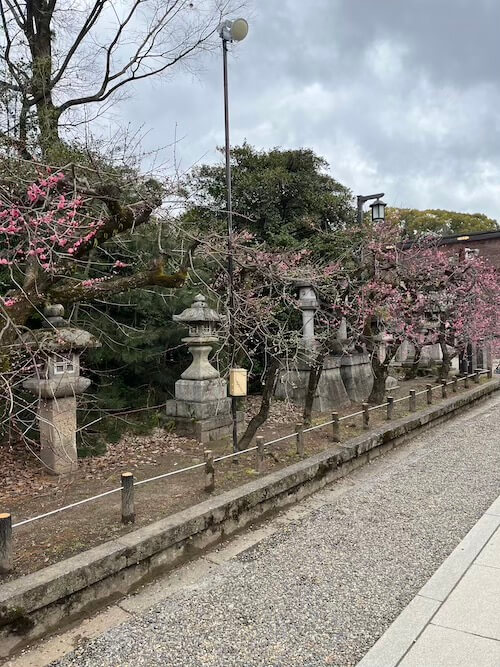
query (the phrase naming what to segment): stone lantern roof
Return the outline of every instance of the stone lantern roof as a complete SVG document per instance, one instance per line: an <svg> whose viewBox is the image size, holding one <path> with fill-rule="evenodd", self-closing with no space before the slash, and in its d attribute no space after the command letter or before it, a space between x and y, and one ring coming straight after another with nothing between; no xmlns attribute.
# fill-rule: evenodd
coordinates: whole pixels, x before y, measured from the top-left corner
<svg viewBox="0 0 500 667"><path fill-rule="evenodd" d="M90 384L90 380L80 376L80 367L79 356L84 349L99 347L100 343L93 335L79 328L70 326L64 318L64 309L61 304L47 306L44 310L44 323L43 328L28 332L23 335L23 342L32 348L34 355L41 358L42 364L37 369L36 374L26 379L23 383L23 387L36 395L45 399L68 398L82 393Z"/></svg>
<svg viewBox="0 0 500 667"><path fill-rule="evenodd" d="M68 322L63 318L64 314L64 309L62 305L58 304L45 307L43 312L45 319L42 329L27 331L22 338L24 343L35 347L41 351L50 353L59 352L70 352L68 351L80 352L88 348L96 348L101 346L100 341L94 336L85 330L70 326Z"/></svg>
<svg viewBox="0 0 500 667"><path fill-rule="evenodd" d="M179 315L173 315L173 320L176 322L185 323L189 325L208 323L217 323L221 322L221 316L214 310L208 307L205 296L198 294L195 298L192 306L186 309Z"/></svg>

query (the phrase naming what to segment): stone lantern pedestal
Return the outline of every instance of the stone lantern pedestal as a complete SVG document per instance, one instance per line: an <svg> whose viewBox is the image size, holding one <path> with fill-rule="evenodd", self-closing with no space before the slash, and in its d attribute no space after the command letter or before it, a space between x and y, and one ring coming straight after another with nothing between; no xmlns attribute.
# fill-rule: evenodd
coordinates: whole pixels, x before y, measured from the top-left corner
<svg viewBox="0 0 500 667"><path fill-rule="evenodd" d="M306 281L297 281L295 285L298 289L299 303L302 313L302 353L293 368L287 368L282 371L275 390L276 397L283 400L289 400L296 405L303 406L305 401L311 368L311 364L317 350L317 341L315 335L315 314L319 307L319 303L313 285ZM312 409L322 412L336 410L350 405L350 401L343 383L341 375L341 358L329 355L324 359L322 373L317 387Z"/></svg>
<svg viewBox="0 0 500 667"><path fill-rule="evenodd" d="M218 342L218 337L214 334L221 319L217 312L209 308L203 295L197 295L192 306L179 315L173 315L174 321L186 324L189 328L189 336L181 340L186 343L193 358L192 363L175 384L175 398L166 402L166 414L174 419L178 433L198 440L203 443L228 437L232 432L231 398L227 396L227 382L219 376L219 372L211 364L208 358L214 344ZM238 422L243 421L243 413L238 413Z"/></svg>
<svg viewBox="0 0 500 667"><path fill-rule="evenodd" d="M40 366L38 374L28 378L22 386L39 398L38 413L41 452L40 458L52 474L67 474L75 471L77 466L76 430L77 430L76 396L84 392L92 382L88 379L80 376L80 355L87 347L97 347L101 344L88 332L71 326L63 319L64 308L60 305L46 307L44 312L45 318L44 328L30 332L23 337L24 343L30 347Z"/></svg>

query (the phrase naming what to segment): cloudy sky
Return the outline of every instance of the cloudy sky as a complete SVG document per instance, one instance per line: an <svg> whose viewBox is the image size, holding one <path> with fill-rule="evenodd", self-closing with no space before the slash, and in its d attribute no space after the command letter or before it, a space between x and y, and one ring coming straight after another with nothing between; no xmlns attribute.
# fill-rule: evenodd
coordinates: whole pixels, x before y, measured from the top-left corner
<svg viewBox="0 0 500 667"><path fill-rule="evenodd" d="M485 213L500 220L500 0L249 0L250 33L245 41L233 47L230 57L230 83L232 144L245 140L257 147L310 147L328 160L332 175L352 189L354 194L384 191L389 205L424 208L440 208ZM121 121L145 132L145 149L170 144L175 134L179 140L175 156L183 169L198 161L216 161L215 146L223 144L223 116L220 54L207 55L197 75L179 71L165 82L148 80L114 110Z"/></svg>

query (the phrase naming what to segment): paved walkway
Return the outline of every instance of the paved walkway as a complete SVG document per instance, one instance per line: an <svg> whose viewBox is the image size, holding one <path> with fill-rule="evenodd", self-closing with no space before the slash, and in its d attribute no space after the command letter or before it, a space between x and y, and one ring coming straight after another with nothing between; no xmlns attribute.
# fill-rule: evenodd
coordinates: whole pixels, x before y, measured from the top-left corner
<svg viewBox="0 0 500 667"><path fill-rule="evenodd" d="M468 534L358 665L363 667L500 667L500 496L471 530Z"/></svg>
<svg viewBox="0 0 500 667"><path fill-rule="evenodd" d="M500 492L500 447L498 426L500 395L481 405L405 444L293 507L270 522L242 534L239 538L120 602L97 617L11 662L13 667L41 667L58 658L60 667L166 667L311 667L356 665L410 603L401 618L420 618L421 642L414 649L424 651L432 632L446 633L437 623L460 636L477 626L460 626L458 620L481 623L481 610L498 603L500 592L487 582L484 602L468 595L469 612L463 614L456 607L467 589L458 586L441 605L466 568L470 568L459 585L471 586L481 572L484 579L498 573L491 565L497 537L482 550L476 564L470 565L481 549L476 544L458 551L451 561L459 570L454 579L444 575L441 593L426 594L422 588L477 522L491 526L489 536L475 527L482 545L493 535L497 514L480 519ZM396 665L419 632L414 629L406 633L407 643L391 649L376 665ZM438 667L434 653L428 660L400 664ZM479 651L463 667L479 667ZM410 651L404 660L422 659Z"/></svg>

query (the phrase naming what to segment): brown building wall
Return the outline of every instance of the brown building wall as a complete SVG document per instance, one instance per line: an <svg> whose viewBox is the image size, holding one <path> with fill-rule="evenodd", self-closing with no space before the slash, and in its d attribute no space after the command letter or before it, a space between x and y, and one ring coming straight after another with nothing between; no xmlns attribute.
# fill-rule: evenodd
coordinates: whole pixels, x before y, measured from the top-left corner
<svg viewBox="0 0 500 667"><path fill-rule="evenodd" d="M479 250L479 256L489 261L496 269L500 271L500 234L498 238L492 238L483 240L471 238L467 240L459 240L454 239L451 243L444 239L440 249L450 254L458 254L465 251L466 248Z"/></svg>

